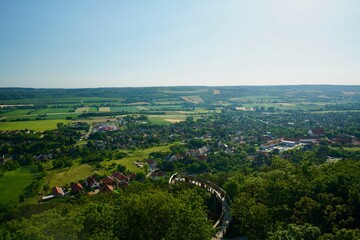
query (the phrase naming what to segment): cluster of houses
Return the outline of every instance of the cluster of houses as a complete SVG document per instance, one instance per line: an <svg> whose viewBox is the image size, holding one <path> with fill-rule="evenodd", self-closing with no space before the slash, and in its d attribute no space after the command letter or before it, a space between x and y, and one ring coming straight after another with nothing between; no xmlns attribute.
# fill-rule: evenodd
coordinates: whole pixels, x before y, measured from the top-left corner
<svg viewBox="0 0 360 240"><path fill-rule="evenodd" d="M42 199L43 201L67 195L74 195L80 193L86 193L90 195L96 194L100 192L107 192L105 193L111 192L118 188L123 188L128 186L131 180L134 180L136 177L136 175L132 173L128 175L126 175L120 172L115 172L110 176L106 176L99 180L94 176L90 176L82 183L72 183L70 187L67 192L61 187L57 186L53 187L51 195L43 196Z"/></svg>
<svg viewBox="0 0 360 240"><path fill-rule="evenodd" d="M264 143L260 145L259 149L265 151L270 151L276 148L280 150L287 150L287 149L295 147L301 144L311 144L318 143L321 138L325 136L325 131L321 128L315 128L317 129L312 129L308 131L308 136L304 137L300 137L291 139L283 139L285 138L279 139L271 139L269 136L269 139L265 138L263 139L269 140Z"/></svg>
<svg viewBox="0 0 360 240"><path fill-rule="evenodd" d="M209 147L203 146L203 147L196 149L190 149L189 151L181 153L177 153L170 156L165 160L174 161L175 161L183 159L186 157L197 158L195 159L202 160L207 160L207 154L209 151L210 150Z"/></svg>
<svg viewBox="0 0 360 240"><path fill-rule="evenodd" d="M96 132L106 132L117 131L119 129L117 125L115 123L111 122L104 122L100 123L96 123L94 126L94 127L93 131Z"/></svg>

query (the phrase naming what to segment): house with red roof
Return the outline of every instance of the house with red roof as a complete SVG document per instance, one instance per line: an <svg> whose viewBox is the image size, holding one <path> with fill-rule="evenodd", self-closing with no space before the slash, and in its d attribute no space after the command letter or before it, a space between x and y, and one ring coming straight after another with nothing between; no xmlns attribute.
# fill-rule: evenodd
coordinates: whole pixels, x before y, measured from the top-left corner
<svg viewBox="0 0 360 240"><path fill-rule="evenodd" d="M64 196L65 195L63 189L61 187L55 186L52 190L52 195L54 195L56 197L60 196Z"/></svg>
<svg viewBox="0 0 360 240"><path fill-rule="evenodd" d="M92 189L99 188L100 186L100 185L96 180L95 176L90 176L85 180L84 184L85 186L90 188Z"/></svg>
<svg viewBox="0 0 360 240"><path fill-rule="evenodd" d="M101 182L104 184L111 185L115 183L116 182L114 178L110 176L107 176L103 178L102 177Z"/></svg>
<svg viewBox="0 0 360 240"><path fill-rule="evenodd" d="M71 186L71 192L74 194L84 191L84 190L83 186L79 183L73 183Z"/></svg>
<svg viewBox="0 0 360 240"><path fill-rule="evenodd" d="M129 180L129 178L122 173L120 172L114 172L112 175L112 176L116 181L121 182L128 182Z"/></svg>
<svg viewBox="0 0 360 240"><path fill-rule="evenodd" d="M324 137L325 135L324 129L322 128L314 128L316 129L312 129L308 131L308 135L314 137Z"/></svg>
<svg viewBox="0 0 360 240"><path fill-rule="evenodd" d="M101 192L107 192L105 193L111 192L115 189L110 185L106 184L104 184L100 189Z"/></svg>
<svg viewBox="0 0 360 240"><path fill-rule="evenodd" d="M135 180L136 178L136 174L132 173L128 174L127 177L131 180Z"/></svg>

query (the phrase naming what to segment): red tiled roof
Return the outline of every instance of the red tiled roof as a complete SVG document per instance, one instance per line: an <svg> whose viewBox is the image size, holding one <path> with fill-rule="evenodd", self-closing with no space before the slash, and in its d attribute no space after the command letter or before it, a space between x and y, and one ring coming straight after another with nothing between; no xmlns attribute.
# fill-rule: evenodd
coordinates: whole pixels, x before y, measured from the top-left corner
<svg viewBox="0 0 360 240"><path fill-rule="evenodd" d="M88 185L88 187L92 187L93 185L97 183L95 177L93 176L89 176L86 181Z"/></svg>
<svg viewBox="0 0 360 240"><path fill-rule="evenodd" d="M61 196L65 194L64 193L61 187L55 186L52 190L52 194L56 196L61 195Z"/></svg>
<svg viewBox="0 0 360 240"><path fill-rule="evenodd" d="M315 128L317 129L313 129L311 130L314 135L320 135L325 134L323 129L321 128Z"/></svg>
<svg viewBox="0 0 360 240"><path fill-rule="evenodd" d="M135 179L136 178L136 174L132 173L130 173L127 177L130 179Z"/></svg>
<svg viewBox="0 0 360 240"><path fill-rule="evenodd" d="M130 179L122 173L118 172L114 172L112 175L112 177L116 178L118 181L127 181Z"/></svg>
<svg viewBox="0 0 360 240"><path fill-rule="evenodd" d="M103 192L111 192L115 189L110 185L106 184L102 187L101 188L100 190Z"/></svg>
<svg viewBox="0 0 360 240"><path fill-rule="evenodd" d="M76 193L83 190L84 189L82 185L79 183L74 183L71 185L71 189L73 193Z"/></svg>
<svg viewBox="0 0 360 240"><path fill-rule="evenodd" d="M115 181L113 177L107 176L105 177L102 179L101 178L101 182L102 182L109 185L114 183Z"/></svg>

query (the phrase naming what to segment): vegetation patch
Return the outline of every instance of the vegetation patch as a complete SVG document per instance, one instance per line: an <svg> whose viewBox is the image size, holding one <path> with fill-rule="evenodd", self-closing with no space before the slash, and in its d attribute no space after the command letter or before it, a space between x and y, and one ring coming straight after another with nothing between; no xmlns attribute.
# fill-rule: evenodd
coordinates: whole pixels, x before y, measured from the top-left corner
<svg viewBox="0 0 360 240"><path fill-rule="evenodd" d="M187 102L198 104L200 103L204 103L204 101L200 96L196 95L192 96L182 96L181 98Z"/></svg>
<svg viewBox="0 0 360 240"><path fill-rule="evenodd" d="M37 171L36 167L34 166L25 166L27 167L22 167L16 170L5 172L4 176L0 177L0 203L8 202L9 201L13 201L17 202L19 199L19 195L23 192L24 188L28 186L34 176L36 176L35 172Z"/></svg>
<svg viewBox="0 0 360 240"><path fill-rule="evenodd" d="M110 107L100 107L99 110L99 112L111 112L111 111Z"/></svg>
<svg viewBox="0 0 360 240"><path fill-rule="evenodd" d="M135 102L131 103L126 104L130 106L145 105L150 105L150 103L148 102Z"/></svg>
<svg viewBox="0 0 360 240"><path fill-rule="evenodd" d="M6 122L0 122L0 130L6 130L4 131L13 130L25 130L25 129L37 131L43 131L56 129L59 122L63 122L65 124L69 122L68 120L37 120L33 121L26 121Z"/></svg>
<svg viewBox="0 0 360 240"><path fill-rule="evenodd" d="M82 179L84 179L89 176L93 175L97 171L94 171L92 167L87 164L81 164L79 165L75 165L69 168L57 170L49 171L49 173L47 177L47 182L49 186L62 186L70 184L72 182L77 182Z"/></svg>
<svg viewBox="0 0 360 240"><path fill-rule="evenodd" d="M124 166L129 170L132 172L143 172L143 169L142 169L138 167L133 163L136 161L141 161L147 159L150 153L155 152L170 152L170 146L172 145L163 145L165 146L150 147L152 148L143 149L139 149L132 151L121 151L127 154L127 157L126 157L119 159L111 160L104 163L107 167L113 163L120 164Z"/></svg>
<svg viewBox="0 0 360 240"><path fill-rule="evenodd" d="M82 107L78 108L74 111L77 113L81 113L88 112L90 109L90 107Z"/></svg>
<svg viewBox="0 0 360 240"><path fill-rule="evenodd" d="M2 113L1 116L21 116L25 115L31 111L30 109L19 109L21 110L16 110L8 112Z"/></svg>

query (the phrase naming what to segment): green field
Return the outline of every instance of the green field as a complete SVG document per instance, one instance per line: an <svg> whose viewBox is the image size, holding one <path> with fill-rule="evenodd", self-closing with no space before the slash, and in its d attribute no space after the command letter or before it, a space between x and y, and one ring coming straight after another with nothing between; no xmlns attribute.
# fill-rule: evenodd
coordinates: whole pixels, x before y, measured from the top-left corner
<svg viewBox="0 0 360 240"><path fill-rule="evenodd" d="M162 118L157 117L153 116L152 116L148 118L150 123L154 124L163 125L168 125L172 124L170 122L165 120Z"/></svg>
<svg viewBox="0 0 360 240"><path fill-rule="evenodd" d="M42 109L34 112L31 114L41 114L58 113L69 113L70 110L73 110L73 108L44 108L46 109Z"/></svg>
<svg viewBox="0 0 360 240"><path fill-rule="evenodd" d="M35 175L37 170L35 166L29 166L25 167L22 167L14 171L5 172L4 176L0 177L0 203L2 203L10 201L18 201L20 195L25 187L29 185Z"/></svg>
<svg viewBox="0 0 360 240"><path fill-rule="evenodd" d="M170 151L170 145L164 145L166 146L161 146L144 149L138 149L134 151L122 151L128 154L128 156L124 158L105 162L103 163L107 166L111 165L113 163L120 164L126 166L126 168L132 172L140 172L144 171L142 169L137 167L133 162L136 161L143 161L143 160L148 158L148 156L151 152L155 152L157 151L162 152L166 152Z"/></svg>
<svg viewBox="0 0 360 240"><path fill-rule="evenodd" d="M168 125L171 123L175 123L177 122L186 120L187 116L183 114L176 114L178 115L170 114L172 115L168 114L170 115L148 115L148 117L151 123L157 124Z"/></svg>
<svg viewBox="0 0 360 240"><path fill-rule="evenodd" d="M16 110L0 114L2 115L0 116L21 116L25 115L30 111L32 110L30 109L19 109L21 110Z"/></svg>
<svg viewBox="0 0 360 240"><path fill-rule="evenodd" d="M111 107L111 111L114 112L126 111L131 112L137 112L142 111L136 106L119 106L117 107Z"/></svg>
<svg viewBox="0 0 360 240"><path fill-rule="evenodd" d="M84 179L96 173L96 171L94 171L92 167L87 164L82 164L78 165L75 165L69 168L67 168L52 170L48 172L48 176L46 178L46 182L50 187L57 186L61 186L68 185L72 182L77 182L82 179Z"/></svg>
<svg viewBox="0 0 360 240"><path fill-rule="evenodd" d="M7 122L0 122L0 130L25 130L25 129L37 131L42 131L56 129L57 127L57 123L61 122L65 123L65 124L69 122L68 120L62 120L56 119L58 120L45 120L27 121Z"/></svg>
<svg viewBox="0 0 360 240"><path fill-rule="evenodd" d="M98 108L96 107L90 107L89 111L87 112L98 112Z"/></svg>
<svg viewBox="0 0 360 240"><path fill-rule="evenodd" d="M179 109L183 109L183 106L181 105L153 105L151 106L145 106L146 109L151 110L160 110L160 111L164 110Z"/></svg>

